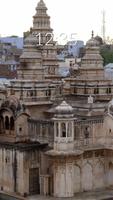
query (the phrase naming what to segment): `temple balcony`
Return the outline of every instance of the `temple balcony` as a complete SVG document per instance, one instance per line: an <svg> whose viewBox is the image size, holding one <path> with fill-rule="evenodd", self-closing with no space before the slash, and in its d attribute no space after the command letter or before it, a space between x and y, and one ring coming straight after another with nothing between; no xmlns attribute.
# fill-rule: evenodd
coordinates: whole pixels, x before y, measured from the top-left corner
<svg viewBox="0 0 113 200"><path fill-rule="evenodd" d="M36 141L41 143L42 144L46 143L50 145L48 146L53 146L54 138L54 132L53 127L54 129L53 122L49 120L42 120L32 119L28 119L28 136L31 141Z"/></svg>

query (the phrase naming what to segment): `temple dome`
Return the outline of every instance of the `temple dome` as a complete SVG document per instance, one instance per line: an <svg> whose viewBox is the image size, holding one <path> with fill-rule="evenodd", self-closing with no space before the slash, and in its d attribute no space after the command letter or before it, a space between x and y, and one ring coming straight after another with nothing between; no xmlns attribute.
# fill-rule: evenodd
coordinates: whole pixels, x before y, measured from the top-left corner
<svg viewBox="0 0 113 200"><path fill-rule="evenodd" d="M109 102L108 107L108 113L112 115L113 115L113 99Z"/></svg>
<svg viewBox="0 0 113 200"><path fill-rule="evenodd" d="M8 97L7 100L11 103L9 104L14 104L17 108L20 103L19 99L14 95L12 95Z"/></svg>
<svg viewBox="0 0 113 200"><path fill-rule="evenodd" d="M38 9L44 10L42 9L47 9L47 8L43 0L40 0L38 4L37 5L36 11Z"/></svg>
<svg viewBox="0 0 113 200"><path fill-rule="evenodd" d="M57 117L61 116L61 115L65 117L66 117L67 114L67 116L71 115L72 117L74 109L73 109L71 105L70 107L70 105L65 102L67 101L63 101L60 105L55 108L55 113Z"/></svg>
<svg viewBox="0 0 113 200"><path fill-rule="evenodd" d="M91 39L87 41L86 46L90 47L94 47L99 46L99 42L94 38L92 37Z"/></svg>
<svg viewBox="0 0 113 200"><path fill-rule="evenodd" d="M10 96L2 103L1 107L4 108L8 108L12 110L14 112L21 109L20 101L19 100L16 96L12 95Z"/></svg>
<svg viewBox="0 0 113 200"><path fill-rule="evenodd" d="M95 38L95 41L96 39L99 43L99 45L102 45L103 43L103 41L101 37L97 35Z"/></svg>
<svg viewBox="0 0 113 200"><path fill-rule="evenodd" d="M92 33L92 38L86 43L85 54L82 59L81 63L81 67L97 69L97 68L101 68L102 69L101 73L102 71L101 75L103 79L104 74L103 74L102 70L103 72L103 59L100 53L100 47L99 43L93 36L93 31ZM97 73L98 72L95 72L95 76ZM90 74L89 77L90 78L91 78Z"/></svg>
<svg viewBox="0 0 113 200"><path fill-rule="evenodd" d="M91 39L88 40L86 44L87 47L95 47L99 46L99 41L98 40L94 38L94 34L92 30L92 35Z"/></svg>

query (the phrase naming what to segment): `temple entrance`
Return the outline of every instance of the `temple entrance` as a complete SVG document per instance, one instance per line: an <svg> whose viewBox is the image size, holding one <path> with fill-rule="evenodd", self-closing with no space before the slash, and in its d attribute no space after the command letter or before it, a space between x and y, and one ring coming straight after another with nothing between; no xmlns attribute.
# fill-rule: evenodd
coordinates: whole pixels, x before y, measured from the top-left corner
<svg viewBox="0 0 113 200"><path fill-rule="evenodd" d="M98 162L95 167L94 170L94 176L95 174L94 178L95 176L94 181L94 185L95 189L99 189L104 188L104 173L105 175L104 170L104 166L102 162Z"/></svg>
<svg viewBox="0 0 113 200"><path fill-rule="evenodd" d="M92 170L92 166L88 163L85 165L84 166L82 170L82 183L83 191L91 191L93 188L93 179Z"/></svg>
<svg viewBox="0 0 113 200"><path fill-rule="evenodd" d="M52 174L49 179L49 195L51 195L51 197L54 193L54 182L53 181L54 179Z"/></svg>
<svg viewBox="0 0 113 200"><path fill-rule="evenodd" d="M80 192L81 186L80 184L81 180L80 182L81 177L80 168L79 167L75 165L74 168L74 193Z"/></svg>
<svg viewBox="0 0 113 200"><path fill-rule="evenodd" d="M40 194L40 190L39 175L39 168L32 168L30 169L29 170L29 192L31 195L36 194Z"/></svg>
<svg viewBox="0 0 113 200"><path fill-rule="evenodd" d="M109 186L113 188L113 163L111 161L109 164L108 178L108 180Z"/></svg>

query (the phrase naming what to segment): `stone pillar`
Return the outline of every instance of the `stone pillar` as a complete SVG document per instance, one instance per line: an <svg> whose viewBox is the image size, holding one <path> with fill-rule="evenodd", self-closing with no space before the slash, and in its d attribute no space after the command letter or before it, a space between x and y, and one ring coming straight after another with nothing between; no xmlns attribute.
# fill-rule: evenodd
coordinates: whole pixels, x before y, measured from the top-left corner
<svg viewBox="0 0 113 200"><path fill-rule="evenodd" d="M64 158L60 160L59 161L54 163L54 196L57 197L72 197L74 196L73 185L73 163L70 163L65 160L64 162Z"/></svg>
<svg viewBox="0 0 113 200"><path fill-rule="evenodd" d="M41 175L40 178L40 191L41 195L45 195L43 196L49 195L49 182L50 176L48 175Z"/></svg>
<svg viewBox="0 0 113 200"><path fill-rule="evenodd" d="M29 178L29 174L27 173L28 171L27 166L24 166L25 158L24 159L24 154L23 152L19 152L18 150L17 155L17 193L23 195L26 193L27 194L29 194L29 184L28 180Z"/></svg>

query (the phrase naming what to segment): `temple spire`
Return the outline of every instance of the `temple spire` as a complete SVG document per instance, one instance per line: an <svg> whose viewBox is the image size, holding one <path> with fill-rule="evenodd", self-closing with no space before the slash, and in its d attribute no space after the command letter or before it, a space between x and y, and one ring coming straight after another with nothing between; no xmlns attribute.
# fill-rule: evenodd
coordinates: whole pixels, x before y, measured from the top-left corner
<svg viewBox="0 0 113 200"><path fill-rule="evenodd" d="M41 10L39 9L43 10L43 9L47 10L46 4L45 4L43 0L40 0L37 5L36 10Z"/></svg>
<svg viewBox="0 0 113 200"><path fill-rule="evenodd" d="M92 38L94 38L94 31L92 29Z"/></svg>
<svg viewBox="0 0 113 200"><path fill-rule="evenodd" d="M36 9L36 13L33 18L33 26L32 31L35 35L35 33L39 33L43 34L43 41L40 42L44 42L46 34L47 33L52 33L53 30L51 28L50 21L50 17L47 12L48 9L47 9L46 5L43 0L40 0L37 5Z"/></svg>
<svg viewBox="0 0 113 200"><path fill-rule="evenodd" d="M44 80L46 75L48 79L50 75L51 77L58 75L58 70L57 53L57 49L55 45L55 41L53 39L53 29L51 28L50 21L50 17L47 12L47 8L43 0L39 0L37 5L36 8L36 13L33 17L33 25L31 29L30 30L30 34L25 38L24 43L24 48L23 53L21 56L21 63L20 72L18 69L19 78L30 79ZM33 64L29 64L30 61ZM30 67L27 67L27 63L28 65ZM30 57L31 61L29 59ZM50 39L51 36L51 41ZM37 66L36 64L37 61Z"/></svg>

